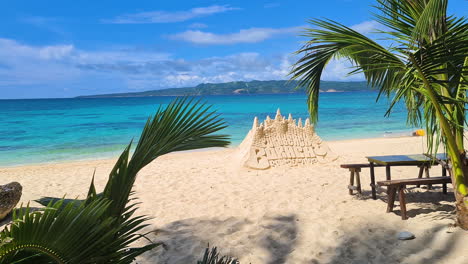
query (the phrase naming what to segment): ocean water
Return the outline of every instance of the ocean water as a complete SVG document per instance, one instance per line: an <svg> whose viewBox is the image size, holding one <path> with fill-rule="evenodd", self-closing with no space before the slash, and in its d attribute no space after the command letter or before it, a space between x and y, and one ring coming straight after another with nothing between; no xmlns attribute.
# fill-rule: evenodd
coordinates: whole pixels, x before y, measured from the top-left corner
<svg viewBox="0 0 468 264"><path fill-rule="evenodd" d="M10 100L0 100L0 166L12 166L22 164L53 162L64 160L75 160L111 157L119 154L132 138L137 140L148 116L154 113L158 106L170 102L174 97L145 97L141 98L58 99ZM406 127L406 113L403 105L397 105L389 119L383 117L389 104L385 99L375 104L377 92L345 92L343 93L322 93L320 99L319 122L315 129L324 140L335 140L386 136L410 132L416 128ZM270 95L207 96L202 98L214 106L230 126L222 132L231 136L233 146L239 144L252 126L253 119L256 115L261 121L268 115L273 118L278 107L286 117L290 112L296 120L299 116L304 120L308 117L305 94L277 94Z"/></svg>

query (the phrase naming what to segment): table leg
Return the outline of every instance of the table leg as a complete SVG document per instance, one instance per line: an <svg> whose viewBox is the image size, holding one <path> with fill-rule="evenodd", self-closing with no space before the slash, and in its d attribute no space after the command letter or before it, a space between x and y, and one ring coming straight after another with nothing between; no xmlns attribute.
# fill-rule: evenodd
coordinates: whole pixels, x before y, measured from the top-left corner
<svg viewBox="0 0 468 264"><path fill-rule="evenodd" d="M422 176L424 171L424 167L422 164L419 168L419 171L418 178L422 178ZM419 184L415 186L419 188L421 186Z"/></svg>
<svg viewBox="0 0 468 264"><path fill-rule="evenodd" d="M391 180L391 176L390 165L386 165L386 180Z"/></svg>
<svg viewBox="0 0 468 264"><path fill-rule="evenodd" d="M372 162L370 162L370 171L371 183L372 197L375 201L377 199L376 197L376 193L375 178L374 163Z"/></svg>
<svg viewBox="0 0 468 264"><path fill-rule="evenodd" d="M447 176L447 172L444 166L442 166L442 176ZM443 185L443 193L446 194L447 194L447 185L445 182Z"/></svg>
<svg viewBox="0 0 468 264"><path fill-rule="evenodd" d="M429 172L429 165L425 166L425 174L426 178L429 178L430 177ZM432 186L430 183L428 186L427 184L427 188L429 191L432 187Z"/></svg>
<svg viewBox="0 0 468 264"><path fill-rule="evenodd" d="M354 187L354 183L355 171L354 169L350 169L350 184L348 188L349 188L349 194L351 195L353 194L353 190L352 187Z"/></svg>
<svg viewBox="0 0 468 264"><path fill-rule="evenodd" d="M355 173L356 180L357 192L360 194L362 194L361 186L360 177L360 169L357 169Z"/></svg>

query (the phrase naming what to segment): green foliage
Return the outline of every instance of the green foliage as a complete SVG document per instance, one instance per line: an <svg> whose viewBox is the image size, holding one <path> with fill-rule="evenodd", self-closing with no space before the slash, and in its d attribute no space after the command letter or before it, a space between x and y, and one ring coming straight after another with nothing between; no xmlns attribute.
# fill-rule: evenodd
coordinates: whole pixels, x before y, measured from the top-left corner
<svg viewBox="0 0 468 264"><path fill-rule="evenodd" d="M83 203L77 206L72 202L65 205L60 201L50 204L42 211L31 212L29 206L15 212L13 223L0 233L0 239L3 243L0 249L0 263L129 263L139 254L158 245L152 244L145 247L136 249L127 248L128 244L142 237L134 234L146 226L141 224L147 219L143 217L137 217L126 220L118 225L114 224L117 218L105 216L111 202L106 199L96 199L87 205Z"/></svg>
<svg viewBox="0 0 468 264"><path fill-rule="evenodd" d="M175 100L164 108L160 107L154 116L148 119L132 156L130 152L131 144L123 151L110 174L103 193L96 193L93 176L86 200L63 199L47 197L37 201L47 207L43 211L31 212L28 207L18 209L13 218L13 223L0 233L0 263L131 263L135 257L159 245L152 243L142 247L130 247L131 243L145 236L137 233L146 226L147 216L133 216L138 207L131 197L133 184L139 171L159 156L176 151L213 147L226 147L229 143L227 136L213 134L226 127L224 123L217 113L210 111L211 106L186 98Z"/></svg>
<svg viewBox="0 0 468 264"><path fill-rule="evenodd" d="M387 116L391 111L393 106L399 101L404 101L408 111L408 123L417 126L425 123L428 136L429 152L435 152L442 141L452 162L457 189L463 195L467 195L468 175L464 176L462 169L463 164L460 157L464 156L463 134L466 123L465 112L467 102L466 93L468 86L468 25L465 18L447 17L447 0L377 0L375 18L385 29L376 31L381 37L392 44L386 47L358 32L335 21L316 19L310 21L313 27L305 30L303 36L311 39L296 53L302 57L294 64L291 74L293 80L299 80L299 85L306 87L308 98L308 106L312 121L317 122L319 92L321 85L319 81L324 68L332 58L347 58L354 66L350 74L363 73L370 87L380 90L379 96L393 97Z"/></svg>
<svg viewBox="0 0 468 264"><path fill-rule="evenodd" d="M209 248L206 249L203 257L202 260L198 261L197 264L239 264L238 260L231 257L225 256L219 256L219 252L218 252L216 247L215 247L210 250Z"/></svg>
<svg viewBox="0 0 468 264"><path fill-rule="evenodd" d="M195 87L179 88L173 88L149 91L133 93L107 94L101 95L79 96L82 98L95 98L118 97L133 97L156 96L174 96L191 95L195 96L212 95L252 94L269 94L292 93L304 93L305 91L304 87L298 87L297 82L295 81L273 80L271 81L250 81L248 82L240 81L224 83L206 83L200 84ZM339 91L368 91L369 88L365 82L347 82L321 81L321 89L325 91L332 89Z"/></svg>

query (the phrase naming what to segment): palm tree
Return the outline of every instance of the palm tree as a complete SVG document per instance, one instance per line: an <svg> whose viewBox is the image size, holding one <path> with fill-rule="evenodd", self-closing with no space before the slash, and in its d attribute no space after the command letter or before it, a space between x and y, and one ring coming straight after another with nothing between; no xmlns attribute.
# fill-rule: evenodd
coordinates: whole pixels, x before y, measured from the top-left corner
<svg viewBox="0 0 468 264"><path fill-rule="evenodd" d="M392 99L392 103L387 113L387 116L396 102L402 101L406 104L409 124L417 126L425 124L428 134L429 152L435 152L439 143L443 143L451 163L451 175L455 191L458 225L468 230L468 163L463 141L466 122L465 112L468 101L466 94L468 86L468 26L464 17L447 16L448 0L377 0L375 19L385 29L377 31L386 42L390 41L392 45L384 46L350 28L332 20L314 19L309 22L315 28L307 29L302 36L310 38L303 47L296 52L301 56L293 66L290 78L299 80L300 86L305 86L308 94L308 108L313 121L317 123L320 79L323 69L332 58L347 58L354 66L350 74L362 73L370 86L379 90L379 98L383 95Z"/></svg>
<svg viewBox="0 0 468 264"><path fill-rule="evenodd" d="M43 210L32 213L28 205L15 211L12 224L0 232L0 263L131 263L135 257L159 245L151 243L142 247L131 247L131 243L144 237L145 234L136 234L146 226L147 216L133 216L137 208L137 203L132 202L131 191L138 172L144 167L158 157L171 152L212 147L226 147L229 143L227 136L213 134L226 127L223 120L205 104L184 98L175 100L164 108L160 107L154 116L148 119L132 156L130 156L131 142L124 150L111 172L107 183L102 193L97 194L92 179L86 200L69 200L47 197L38 201L48 206Z"/></svg>

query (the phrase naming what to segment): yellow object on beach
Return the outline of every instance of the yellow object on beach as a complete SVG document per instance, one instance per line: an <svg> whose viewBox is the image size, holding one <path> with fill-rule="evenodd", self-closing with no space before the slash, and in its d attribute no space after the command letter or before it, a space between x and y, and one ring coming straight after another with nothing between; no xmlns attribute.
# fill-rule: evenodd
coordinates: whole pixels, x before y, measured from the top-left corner
<svg viewBox="0 0 468 264"><path fill-rule="evenodd" d="M424 136L425 134L425 130L421 129L416 130L413 134L415 136Z"/></svg>

